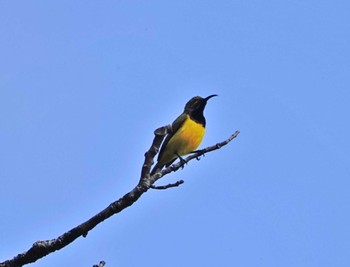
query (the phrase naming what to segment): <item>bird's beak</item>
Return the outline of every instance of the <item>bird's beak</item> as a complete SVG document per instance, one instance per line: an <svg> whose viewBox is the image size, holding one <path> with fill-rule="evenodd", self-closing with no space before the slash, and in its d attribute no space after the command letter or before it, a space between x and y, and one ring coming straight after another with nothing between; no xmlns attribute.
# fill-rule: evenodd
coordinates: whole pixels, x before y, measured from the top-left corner
<svg viewBox="0 0 350 267"><path fill-rule="evenodd" d="M217 96L219 95L214 94L209 96L205 98L204 99L206 103L210 98Z"/></svg>

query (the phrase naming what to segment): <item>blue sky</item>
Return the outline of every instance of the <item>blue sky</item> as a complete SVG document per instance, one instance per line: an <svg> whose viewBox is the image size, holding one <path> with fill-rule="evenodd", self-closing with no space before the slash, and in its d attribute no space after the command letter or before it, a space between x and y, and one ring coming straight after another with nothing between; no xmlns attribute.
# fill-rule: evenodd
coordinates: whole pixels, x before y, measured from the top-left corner
<svg viewBox="0 0 350 267"><path fill-rule="evenodd" d="M133 188L138 181L145 151L150 147L154 128L170 123L181 113L186 102L193 96L220 95L209 101L205 113L207 120L207 132L201 148L225 139L236 130L242 131L239 137L221 150L207 154L201 161L192 162L183 170L165 177L161 184L185 179L181 187L164 191L149 191L133 206L99 225L85 238L80 238L71 245L36 262L33 266L91 266L104 259L108 266L318 266L349 266L350 229L349 162L350 66L349 1L179 1L1 1L0 6L0 182L0 262L26 250L37 240L52 239L84 221Z"/></svg>

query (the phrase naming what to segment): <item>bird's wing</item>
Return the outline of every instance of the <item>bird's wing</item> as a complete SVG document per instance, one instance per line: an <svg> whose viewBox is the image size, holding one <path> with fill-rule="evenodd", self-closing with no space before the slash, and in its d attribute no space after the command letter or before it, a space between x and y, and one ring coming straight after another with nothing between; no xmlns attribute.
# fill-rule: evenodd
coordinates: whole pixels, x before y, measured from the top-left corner
<svg viewBox="0 0 350 267"><path fill-rule="evenodd" d="M160 158L161 159L163 153L169 141L172 137L181 127L185 121L187 117L187 114L183 113L172 123L172 132L166 136L166 137L162 144L158 157L158 162Z"/></svg>

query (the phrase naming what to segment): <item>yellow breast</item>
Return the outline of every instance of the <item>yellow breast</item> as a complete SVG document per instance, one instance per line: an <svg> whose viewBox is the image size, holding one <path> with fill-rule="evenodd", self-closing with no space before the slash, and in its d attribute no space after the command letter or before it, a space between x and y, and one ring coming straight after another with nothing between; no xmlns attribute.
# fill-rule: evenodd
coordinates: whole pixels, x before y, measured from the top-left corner
<svg viewBox="0 0 350 267"><path fill-rule="evenodd" d="M197 149L200 144L201 143L205 133L205 129L203 125L199 124L192 120L187 115L187 118L181 127L177 131L169 141L167 145L161 160L163 164L165 164L177 158L177 155L183 156Z"/></svg>

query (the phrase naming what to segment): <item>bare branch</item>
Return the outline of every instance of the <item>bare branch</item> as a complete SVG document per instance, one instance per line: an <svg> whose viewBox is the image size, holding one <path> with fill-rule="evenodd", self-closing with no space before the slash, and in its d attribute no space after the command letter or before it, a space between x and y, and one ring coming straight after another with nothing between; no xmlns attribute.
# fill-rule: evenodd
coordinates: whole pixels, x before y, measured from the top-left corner
<svg viewBox="0 0 350 267"><path fill-rule="evenodd" d="M200 159L198 158L206 153L219 149L224 146L226 145L239 135L240 131L237 130L237 131L224 141L216 144L212 146L199 150L193 153L184 159L184 161L188 163L190 161L194 159ZM153 175L157 177L156 180L157 180L166 175L172 172L174 172L181 168L183 168L185 164L181 161L177 163L172 165L158 173L157 173Z"/></svg>
<svg viewBox="0 0 350 267"><path fill-rule="evenodd" d="M174 183L172 183L165 185L161 186L151 185L150 188L159 190L163 190L174 187L178 187L180 185L184 183L184 181L182 180L180 180Z"/></svg>
<svg viewBox="0 0 350 267"><path fill-rule="evenodd" d="M104 262L106 261L100 261L98 265L93 265L93 267L104 267L106 263Z"/></svg>
<svg viewBox="0 0 350 267"><path fill-rule="evenodd" d="M165 136L173 130L170 125L156 129L151 148L145 153L145 160L141 172L141 177L137 186L128 193L88 220L66 232L57 238L49 240L35 242L29 250L23 253L19 254L13 258L0 263L0 267L19 267L34 262L43 257L68 245L79 237L86 237L89 231L99 224L113 215L118 213L135 203L141 196L151 188L158 189L164 189L180 185L184 181L179 181L176 183L163 186L154 186L153 184L162 177L169 173L177 170L183 166L182 162L177 163L172 165L158 173L157 173L150 177L150 171L153 164L153 160L156 155ZM218 149L227 144L239 134L239 131L237 131L226 140L213 146L203 149L192 154L185 159L186 162L212 151Z"/></svg>

